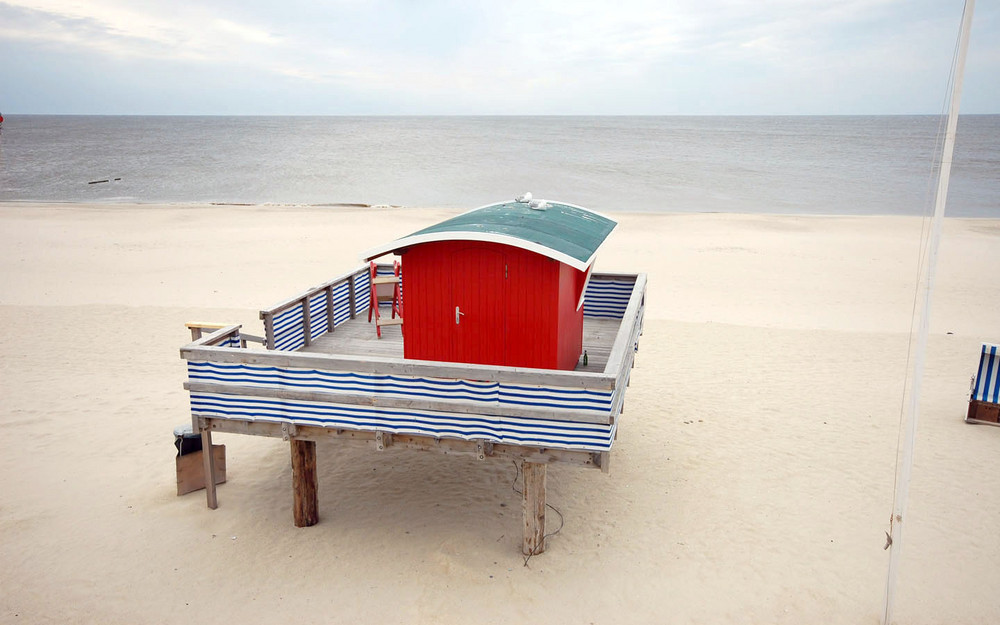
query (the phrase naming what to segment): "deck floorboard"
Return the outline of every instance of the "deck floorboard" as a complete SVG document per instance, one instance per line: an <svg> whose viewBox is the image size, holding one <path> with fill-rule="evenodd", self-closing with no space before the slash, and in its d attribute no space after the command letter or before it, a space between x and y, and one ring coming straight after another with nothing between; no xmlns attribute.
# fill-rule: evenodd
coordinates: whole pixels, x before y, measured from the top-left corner
<svg viewBox="0 0 1000 625"><path fill-rule="evenodd" d="M361 357L368 356L402 359L404 335L401 326L382 326L382 338L377 337L374 322L369 323L365 314L351 319L336 327L334 331L323 335L313 340L311 346L300 348L299 352L348 355ZM608 360L612 346L620 325L620 320L584 318L583 348L588 353L588 365L584 366L581 359L574 371L603 372Z"/></svg>

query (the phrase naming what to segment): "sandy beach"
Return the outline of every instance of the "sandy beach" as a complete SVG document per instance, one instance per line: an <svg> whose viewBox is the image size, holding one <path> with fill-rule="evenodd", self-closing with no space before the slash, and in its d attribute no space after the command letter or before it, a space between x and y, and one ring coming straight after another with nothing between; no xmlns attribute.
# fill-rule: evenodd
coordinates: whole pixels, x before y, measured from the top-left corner
<svg viewBox="0 0 1000 625"><path fill-rule="evenodd" d="M293 528L288 443L222 433L215 438L227 447L228 482L219 488L219 509L207 510L203 491L177 498L172 429L191 420L179 348L190 340L185 321L241 322L246 332L261 334L258 310L356 266L359 252L455 214L436 209L48 204L0 203L0 450L0 623L878 623L881 614L900 416L922 220L908 217L614 214L621 224L597 258L598 271L646 272L649 280L644 331L608 474L555 464L548 470L548 501L562 513L566 525L526 567L520 553L520 498L512 489L514 465L401 450L378 453L319 446L320 524L304 529ZM993 525L1000 516L1000 428L964 424L970 382L982 341L1000 341L1000 220L947 219L942 242L896 607L897 623L974 624L1000 621L1000 533Z"/></svg>

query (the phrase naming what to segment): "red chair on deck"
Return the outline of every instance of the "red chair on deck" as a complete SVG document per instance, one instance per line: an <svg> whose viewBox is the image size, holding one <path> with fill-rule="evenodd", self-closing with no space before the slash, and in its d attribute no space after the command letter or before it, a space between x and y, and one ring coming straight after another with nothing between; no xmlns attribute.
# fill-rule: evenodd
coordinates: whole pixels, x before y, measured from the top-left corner
<svg viewBox="0 0 1000 625"><path fill-rule="evenodd" d="M403 325L401 291L401 264L398 260L393 262L393 276L378 276L376 262L370 261L370 284L369 323L375 318L377 336L381 339L381 326ZM391 302L391 317L383 320L379 306L379 302Z"/></svg>

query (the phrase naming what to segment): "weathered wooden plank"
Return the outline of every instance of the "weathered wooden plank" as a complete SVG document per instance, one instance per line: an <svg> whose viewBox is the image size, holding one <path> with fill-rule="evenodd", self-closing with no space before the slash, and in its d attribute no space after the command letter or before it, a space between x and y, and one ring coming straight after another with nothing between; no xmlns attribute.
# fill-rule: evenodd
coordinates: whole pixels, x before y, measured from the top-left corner
<svg viewBox="0 0 1000 625"><path fill-rule="evenodd" d="M231 324L212 322L188 322L184 324L188 329L192 329L196 328L216 330L221 329L226 327Z"/></svg>
<svg viewBox="0 0 1000 625"><path fill-rule="evenodd" d="M213 431L218 432L260 436L279 438L283 438L281 423L275 422L249 421L242 421L230 419L210 420L210 426ZM305 439L309 439L309 436L299 436L299 438Z"/></svg>
<svg viewBox="0 0 1000 625"><path fill-rule="evenodd" d="M444 416L483 415L518 417L582 423L607 424L611 422L610 415L589 414L566 409L559 409L479 403L460 400L436 400L424 398L415 399L367 394L353 394L256 387L193 381L183 383L184 388L190 391L239 396L267 397L360 406L377 406L391 408L426 410L440 413Z"/></svg>
<svg viewBox="0 0 1000 625"><path fill-rule="evenodd" d="M363 356L376 356L399 359L403 359L403 335L398 331L390 330L391 326L383 326L381 339L377 338L370 324L362 320L349 320L340 325L336 335L324 335L314 338L311 345L297 350L300 353L318 353ZM588 351L589 364L584 366L581 361L577 363L576 371L603 373L616 335L621 323L618 319L585 318L583 329L583 349ZM381 320L385 321L387 317L383 316Z"/></svg>
<svg viewBox="0 0 1000 625"><path fill-rule="evenodd" d="M207 479L205 482L207 505L209 509L216 509L218 504L215 479ZM203 450L212 450L212 429L209 425L209 421L202 421L199 425ZM205 476L216 476L215 456L213 453L203 453L203 472Z"/></svg>
<svg viewBox="0 0 1000 625"><path fill-rule="evenodd" d="M614 389L614 377L603 373L564 371L426 361L311 353L245 350L235 348L203 347L189 345L180 349L183 359L216 362L256 364L281 367L313 368L331 371L350 371L361 373L463 379L533 385L590 389ZM268 337L270 347L272 337Z"/></svg>
<svg viewBox="0 0 1000 625"><path fill-rule="evenodd" d="M356 273L349 280L349 315L352 320L356 318L356 303L357 299L356 286Z"/></svg>
<svg viewBox="0 0 1000 625"><path fill-rule="evenodd" d="M378 338L371 325L363 319L354 319L340 325L337 336L325 335L316 340L310 347L298 350L302 353L319 353L349 355L360 357L376 356L400 360L403 359L403 344L401 331L387 326L382 333L381 339Z"/></svg>
<svg viewBox="0 0 1000 625"><path fill-rule="evenodd" d="M315 441L292 439L290 443L293 487L293 509L294 523L296 527L308 527L316 524L319 520L318 511L317 466L316 445Z"/></svg>
<svg viewBox="0 0 1000 625"><path fill-rule="evenodd" d="M201 338L205 330L218 330L227 327L229 324L216 323L212 322L188 322L184 325L191 331L192 341L196 341Z"/></svg>
<svg viewBox="0 0 1000 625"><path fill-rule="evenodd" d="M403 350L401 333L390 326L383 328L382 339L377 341L371 326L362 319L353 319L339 325L336 335L328 334L313 338L311 345L292 352L282 352L286 354L324 354L334 356L352 356L362 360L368 360L374 357L402 361ZM623 320L586 318L584 322L584 349L588 351L588 365L584 366L581 361L577 366L577 373L604 374L614 339ZM269 327L273 328L273 317L265 316L265 334ZM273 348L273 335L267 344ZM518 383L531 383L527 380L519 380ZM535 370L560 373L552 370ZM601 388L598 386L589 386L586 388ZM433 363L439 365L456 363Z"/></svg>
<svg viewBox="0 0 1000 625"><path fill-rule="evenodd" d="M238 331L242 328L242 324L230 324L217 329L206 335L202 335L197 339L188 344L185 348L192 347L200 347L211 348L213 344ZM192 328L192 334L195 332Z"/></svg>
<svg viewBox="0 0 1000 625"><path fill-rule="evenodd" d="M526 461L545 464L558 462L580 466L597 468L592 456L592 452L551 448L542 448L496 443L485 445L482 453L479 448L479 442L460 439L453 439L394 434L391 439L393 447L441 453L447 455L463 455L477 457L481 454L487 459ZM343 436L332 432L330 436Z"/></svg>
<svg viewBox="0 0 1000 625"><path fill-rule="evenodd" d="M177 495L179 496L205 488L205 479L203 455L203 450L183 455L176 456L175 463L176 467ZM215 457L215 484L225 483L226 479L225 445L213 445L212 452Z"/></svg>
<svg viewBox="0 0 1000 625"><path fill-rule="evenodd" d="M265 348L269 350L274 350L276 346L276 342L274 326L274 314L268 313L262 317L264 322L265 330Z"/></svg>
<svg viewBox="0 0 1000 625"><path fill-rule="evenodd" d="M242 347L244 348L246 347L245 343L248 341L262 344L266 344L266 338L241 332L240 337L243 344Z"/></svg>
<svg viewBox="0 0 1000 625"><path fill-rule="evenodd" d="M545 551L545 509L546 487L546 471L547 465L528 461L522 463L522 496L523 532L522 553L528 556L537 555Z"/></svg>
<svg viewBox="0 0 1000 625"><path fill-rule="evenodd" d="M334 296L334 285L330 285L326 287L325 294L327 321L327 333L333 333L335 329L335 319Z"/></svg>
<svg viewBox="0 0 1000 625"><path fill-rule="evenodd" d="M485 454L487 459L526 461L547 464L558 462L586 467L599 468L594 459L595 452L494 443L490 452ZM461 439L439 438L394 433L391 438L391 447L434 452L449 455L479 456L478 441ZM376 432L372 431L348 430L296 424L295 440L335 441L339 444L358 444L374 449ZM212 419L210 425L212 431L278 438L283 438L282 424L277 422L249 421L240 421L228 419Z"/></svg>
<svg viewBox="0 0 1000 625"><path fill-rule="evenodd" d="M615 383L616 392L614 398L614 402L610 413L611 417L611 423L614 423L618 416L623 410L625 393L624 390L628 385L632 368L634 363L635 353L634 349L624 351L622 362ZM633 345L638 339L641 328L641 323L635 329L630 340ZM641 315L642 309L639 310Z"/></svg>
<svg viewBox="0 0 1000 625"><path fill-rule="evenodd" d="M310 306L310 301L308 298L302 301L302 307L303 311L302 315L303 333L304 346L309 346L312 341L311 315Z"/></svg>
<svg viewBox="0 0 1000 625"><path fill-rule="evenodd" d="M1000 426L1000 423L992 421L989 421L972 418L966 418L966 422L972 424L977 424L995 426Z"/></svg>
<svg viewBox="0 0 1000 625"><path fill-rule="evenodd" d="M260 319L263 320L266 313L277 314L289 308L298 302L313 296L321 290L347 280L360 273L368 272L368 265L362 265L352 270L339 275L334 278L319 285L307 289L260 311ZM598 281L603 279L630 280L637 278L636 274L606 273L593 273L591 280ZM355 297L353 281L351 281L350 289L352 302L351 311L353 315ZM392 267L386 263L380 263L378 267Z"/></svg>
<svg viewBox="0 0 1000 625"><path fill-rule="evenodd" d="M347 345L342 342L332 346L330 342L316 343L307 350L300 350L300 353L326 353L336 355L348 355L360 358L377 357L389 359L402 360L402 348L398 338L401 330L389 326L382 329L382 336L383 344L366 341L355 342L351 340ZM376 333L370 325L369 330L373 339L377 339Z"/></svg>
<svg viewBox="0 0 1000 625"><path fill-rule="evenodd" d="M646 274L637 274L635 284L627 306L623 315L621 325L617 334L604 372L617 378L621 367L624 355L626 349L632 349L633 345L632 337L636 326L640 321L639 314L643 308L646 283Z"/></svg>
<svg viewBox="0 0 1000 625"><path fill-rule="evenodd" d="M635 280L638 274L629 273L600 272L602 273L594 273L591 280L592 282L596 281L597 282L604 280L615 280L624 281Z"/></svg>
<svg viewBox="0 0 1000 625"><path fill-rule="evenodd" d="M610 470L610 451L606 451L602 452L594 453L595 464L601 469L602 473L609 474Z"/></svg>
<svg viewBox="0 0 1000 625"><path fill-rule="evenodd" d="M368 271L367 266L362 265L348 272L341 274L334 278L317 286L308 289L260 311L260 319L264 319L265 314L269 314L276 315L293 306L301 300L310 298L327 287L331 287L349 279L357 273Z"/></svg>
<svg viewBox="0 0 1000 625"><path fill-rule="evenodd" d="M1000 404L996 404L972 399L969 403L969 407L966 420L969 422L996 425L1000 424Z"/></svg>

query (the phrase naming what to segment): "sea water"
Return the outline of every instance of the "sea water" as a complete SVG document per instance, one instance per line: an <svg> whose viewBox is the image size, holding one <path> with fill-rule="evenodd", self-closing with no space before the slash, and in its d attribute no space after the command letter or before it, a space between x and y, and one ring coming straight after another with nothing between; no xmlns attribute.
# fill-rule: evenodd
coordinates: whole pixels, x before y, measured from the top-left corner
<svg viewBox="0 0 1000 625"><path fill-rule="evenodd" d="M811 214L926 214L932 210L936 172L933 165L943 132L943 118L937 116L755 117L235 117L53 116L7 115L0 131L0 201L299 204L320 205L353 204L471 208L529 191L538 197L578 204L601 211L728 212ZM948 207L951 216L1000 217L1000 115L960 117Z"/></svg>

